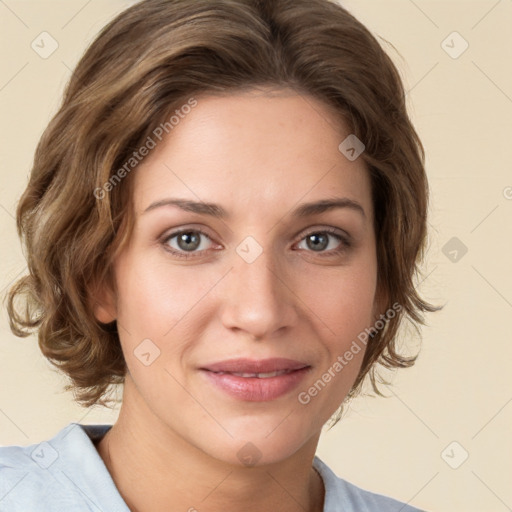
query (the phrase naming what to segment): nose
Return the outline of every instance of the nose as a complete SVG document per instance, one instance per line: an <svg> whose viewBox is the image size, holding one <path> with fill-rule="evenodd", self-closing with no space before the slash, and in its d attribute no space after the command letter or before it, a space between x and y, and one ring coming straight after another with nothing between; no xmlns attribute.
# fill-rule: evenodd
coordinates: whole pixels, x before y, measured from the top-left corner
<svg viewBox="0 0 512 512"><path fill-rule="evenodd" d="M222 289L221 306L221 319L224 326L228 329L236 331L243 331L255 339L268 339L275 335L279 330L281 335L295 325L299 317L298 312L300 301L294 293L289 273L282 270L283 263L279 264L271 251L264 250L253 262L246 261L235 252L233 256L233 267L229 273Z"/></svg>

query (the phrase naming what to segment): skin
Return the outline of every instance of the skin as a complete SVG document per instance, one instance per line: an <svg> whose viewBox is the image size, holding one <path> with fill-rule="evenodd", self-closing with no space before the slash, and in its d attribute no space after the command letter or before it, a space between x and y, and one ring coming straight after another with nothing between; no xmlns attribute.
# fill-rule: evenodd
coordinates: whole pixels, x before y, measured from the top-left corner
<svg viewBox="0 0 512 512"><path fill-rule="evenodd" d="M305 406L296 398L324 374L380 312L377 296L377 265L370 178L361 157L351 163L337 148L350 133L324 103L286 89L275 92L263 89L222 97L198 96L198 104L146 158L134 175L133 202L137 220L129 246L119 255L114 267L118 296L106 288L98 291L95 314L100 323L116 320L128 369L119 419L97 447L120 492L132 511L146 512L174 510L319 511L323 509L324 487L312 464L322 427L346 397L361 367L363 349ZM198 369L201 365L238 357L261 358L282 357L305 361L312 369L294 391L272 401L252 402L235 399L209 383ZM217 203L230 213L230 218L219 219L167 205L144 212L150 204L170 197ZM290 212L301 203L344 197L361 204L364 214L350 208L339 208L303 218L293 218ZM179 228L202 229L201 244L188 260L171 254L166 248L189 254L172 234ZM328 245L316 250L306 235L330 228L350 236L351 246L328 234ZM248 235L254 238L264 252L250 264L235 251ZM147 338L159 348L160 355L146 367L133 352ZM244 465L236 454L249 441L256 447L261 459L252 467Z"/></svg>

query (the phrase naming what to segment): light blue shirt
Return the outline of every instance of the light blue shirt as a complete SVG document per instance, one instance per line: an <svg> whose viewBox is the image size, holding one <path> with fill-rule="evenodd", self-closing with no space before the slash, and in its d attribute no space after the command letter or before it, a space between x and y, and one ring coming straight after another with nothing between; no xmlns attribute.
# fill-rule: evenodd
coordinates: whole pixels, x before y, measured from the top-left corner
<svg viewBox="0 0 512 512"><path fill-rule="evenodd" d="M93 441L98 441L109 429L112 425L83 425L71 422L50 440L27 446L14 446L0 447L0 512L131 512L121 496L107 468L98 453ZM315 456L313 463L323 479L325 489L324 512L423 512L418 509L385 496L369 492L337 477L327 465Z"/></svg>

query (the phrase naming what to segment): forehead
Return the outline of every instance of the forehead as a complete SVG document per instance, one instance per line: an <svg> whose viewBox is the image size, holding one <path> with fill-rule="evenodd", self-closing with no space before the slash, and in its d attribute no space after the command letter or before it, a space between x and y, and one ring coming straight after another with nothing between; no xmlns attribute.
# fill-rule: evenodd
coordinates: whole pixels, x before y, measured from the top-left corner
<svg viewBox="0 0 512 512"><path fill-rule="evenodd" d="M312 200L332 196L353 198L364 204L365 210L371 212L369 176L362 157L350 162L337 148L350 133L340 117L324 104L316 99L286 89L275 92L258 90L223 96L201 96L196 98L197 105L180 117L179 121L138 167L135 174L134 195L135 210L139 213L152 202L171 197L177 197L215 202L228 205L226 209L244 211L255 206L255 213L291 207L302 199Z"/></svg>

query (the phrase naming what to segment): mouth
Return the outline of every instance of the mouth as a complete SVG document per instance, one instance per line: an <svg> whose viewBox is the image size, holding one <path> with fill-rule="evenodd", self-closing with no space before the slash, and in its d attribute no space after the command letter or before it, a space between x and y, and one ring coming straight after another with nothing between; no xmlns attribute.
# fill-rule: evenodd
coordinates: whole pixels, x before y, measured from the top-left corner
<svg viewBox="0 0 512 512"><path fill-rule="evenodd" d="M210 383L214 383L216 388L231 397L241 400L258 402L274 400L292 391L300 383L312 367L308 364L295 360L280 358L257 360L242 359L230 360L210 364L200 369Z"/></svg>
<svg viewBox="0 0 512 512"><path fill-rule="evenodd" d="M223 375L227 374L236 376L244 378L256 378L263 379L270 378L296 371L297 370L280 370L278 371L269 372L251 373L229 372L212 372L219 375Z"/></svg>
<svg viewBox="0 0 512 512"><path fill-rule="evenodd" d="M242 358L232 359L209 364L201 368L215 373L226 373L237 374L240 376L252 377L256 375L262 375L264 379L266 374L272 374L276 372L290 372L311 366L306 363L296 360L284 358L273 358L257 360Z"/></svg>

